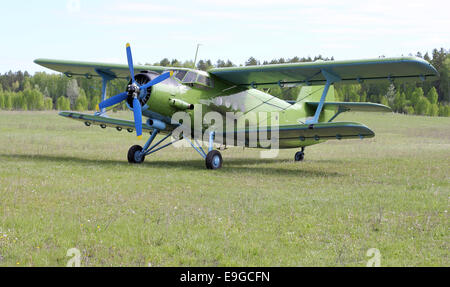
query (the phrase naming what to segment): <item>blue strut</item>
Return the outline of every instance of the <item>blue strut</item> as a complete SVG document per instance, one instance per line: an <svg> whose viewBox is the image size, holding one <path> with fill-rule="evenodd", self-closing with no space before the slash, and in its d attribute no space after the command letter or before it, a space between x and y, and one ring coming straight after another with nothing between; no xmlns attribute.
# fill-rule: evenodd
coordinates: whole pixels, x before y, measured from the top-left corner
<svg viewBox="0 0 450 287"><path fill-rule="evenodd" d="M204 158L206 158L207 155L201 146L198 142L197 139L194 139L195 144L190 140L187 138L185 138L198 153ZM213 130L209 135L209 141L208 152L212 151L213 147L213 143L215 135L215 133Z"/></svg>
<svg viewBox="0 0 450 287"><path fill-rule="evenodd" d="M306 124L314 124L318 123L319 118L326 98L329 88L332 84L341 80L340 77L337 76L327 71L322 69L321 72L325 78L326 80L326 84L323 92L318 106L315 112L313 119L309 120L306 121Z"/></svg>
<svg viewBox="0 0 450 287"><path fill-rule="evenodd" d="M108 73L99 69L95 69L96 73L102 78L102 87L101 102L105 101L106 99L107 85L109 81L115 79L116 77L117 76ZM103 107L99 113L95 113L100 115L105 113L106 111L105 107L104 109Z"/></svg>

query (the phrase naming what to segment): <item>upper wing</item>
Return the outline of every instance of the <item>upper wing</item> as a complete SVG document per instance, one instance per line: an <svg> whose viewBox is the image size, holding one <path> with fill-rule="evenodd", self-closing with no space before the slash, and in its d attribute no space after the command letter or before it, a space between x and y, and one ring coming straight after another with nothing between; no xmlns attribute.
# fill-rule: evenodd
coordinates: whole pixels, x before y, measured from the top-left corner
<svg viewBox="0 0 450 287"><path fill-rule="evenodd" d="M321 61L302 63L296 63L240 67L220 68L211 69L208 72L235 85L277 85L295 84L322 85L326 82L323 72L324 71L339 77L343 83L356 83L386 80L406 80L410 79L415 80L439 77L439 74L435 68L425 60L414 57L401 57L399 58L386 58L362 60L332 61Z"/></svg>
<svg viewBox="0 0 450 287"><path fill-rule="evenodd" d="M56 71L61 72L68 76L76 75L77 76L85 76L89 78L93 76L99 76L98 71L109 75L113 78L129 78L129 69L127 65L123 64L98 63L92 62L83 62L62 60L42 59L36 59L34 62L37 64ZM154 71L160 73L167 69L166 67L158 66L134 65L134 71Z"/></svg>
<svg viewBox="0 0 450 287"><path fill-rule="evenodd" d="M392 112L391 108L382 104L365 102L324 102L323 108L330 107L335 107L339 110L343 112L346 111L350 111L373 112ZM315 108L319 105L319 102L306 102L306 104L311 106Z"/></svg>

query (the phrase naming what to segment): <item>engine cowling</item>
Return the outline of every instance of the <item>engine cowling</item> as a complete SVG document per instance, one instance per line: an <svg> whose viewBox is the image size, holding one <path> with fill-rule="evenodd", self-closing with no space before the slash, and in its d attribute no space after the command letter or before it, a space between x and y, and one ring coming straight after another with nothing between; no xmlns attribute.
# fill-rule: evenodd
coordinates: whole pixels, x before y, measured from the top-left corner
<svg viewBox="0 0 450 287"><path fill-rule="evenodd" d="M141 86L147 83L156 78L160 74L153 72L148 71L144 71L135 75L135 79L138 85ZM152 87L148 87L143 97L138 97L140 102L143 108L150 98L152 90ZM126 100L128 105L132 110L133 107L133 97L132 92L129 92ZM130 80L128 84L128 88L132 83L132 80Z"/></svg>

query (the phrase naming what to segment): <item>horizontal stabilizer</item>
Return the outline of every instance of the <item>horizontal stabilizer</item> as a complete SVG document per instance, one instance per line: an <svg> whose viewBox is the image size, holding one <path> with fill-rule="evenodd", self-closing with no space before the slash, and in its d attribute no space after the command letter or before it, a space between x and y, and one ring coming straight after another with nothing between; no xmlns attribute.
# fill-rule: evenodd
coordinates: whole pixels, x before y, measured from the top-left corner
<svg viewBox="0 0 450 287"><path fill-rule="evenodd" d="M374 137L374 132L363 124L351 122L332 122L328 123L307 124L289 125L281 125L278 129L278 136L275 129L268 127L250 128L234 131L236 132L224 132L222 139L226 141L227 136L228 137L234 138L234 142L227 142L227 144L236 145L243 145L248 146L249 140L258 138L258 147L265 147L272 137L274 138L278 138L280 148L284 148L297 147L303 144L308 145L322 141L334 139L341 140L341 139L368 138ZM262 135L267 135L267 137L261 138Z"/></svg>
<svg viewBox="0 0 450 287"><path fill-rule="evenodd" d="M373 112L392 112L391 108L382 104L365 102L325 102L323 108L325 108L336 107L339 111L343 112L350 111ZM319 102L306 102L306 104L316 109L319 104Z"/></svg>
<svg viewBox="0 0 450 287"><path fill-rule="evenodd" d="M323 139L336 139L359 138L369 138L375 136L374 132L364 125L359 123L349 122L334 122L332 123L320 123L307 125L307 124L298 125L280 126L279 129L279 136L280 140L285 139L299 138L302 139L316 139L314 140Z"/></svg>

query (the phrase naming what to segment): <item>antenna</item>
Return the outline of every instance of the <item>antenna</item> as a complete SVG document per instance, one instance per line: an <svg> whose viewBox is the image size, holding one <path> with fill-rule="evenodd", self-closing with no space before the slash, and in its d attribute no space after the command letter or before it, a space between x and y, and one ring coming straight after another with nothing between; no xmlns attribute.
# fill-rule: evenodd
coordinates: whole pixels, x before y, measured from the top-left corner
<svg viewBox="0 0 450 287"><path fill-rule="evenodd" d="M195 69L196 62L197 58L198 50L199 50L199 46L203 44L197 44L196 52L194 61L193 65L193 69Z"/></svg>

